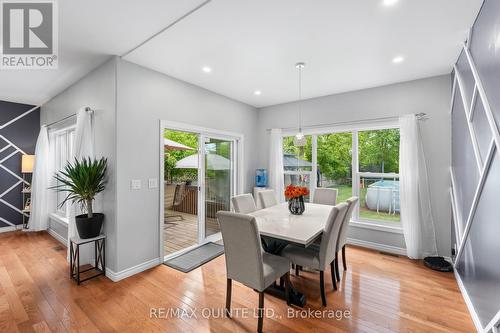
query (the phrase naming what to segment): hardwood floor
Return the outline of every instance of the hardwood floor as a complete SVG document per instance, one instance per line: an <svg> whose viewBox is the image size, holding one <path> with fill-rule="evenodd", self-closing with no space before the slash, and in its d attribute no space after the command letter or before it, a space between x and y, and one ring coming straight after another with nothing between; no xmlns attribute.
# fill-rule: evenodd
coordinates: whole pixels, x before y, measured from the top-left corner
<svg viewBox="0 0 500 333"><path fill-rule="evenodd" d="M221 318L225 303L226 281L224 255L187 274L182 273L162 265L116 283L104 277L88 281L79 286L70 281L65 249L47 233L33 233L13 232L0 234L0 332L169 332L256 332L257 320L251 311L249 319L233 314L233 319ZM347 250L348 271L342 274L338 292L333 292L329 273L325 275L328 307L322 308L318 284L319 274L305 271L298 278L291 274L292 283L309 297L305 310L351 310L352 316L339 320L332 318L287 318L287 309L299 310L287 307L285 302L268 295L265 296L265 306L270 316L264 319L264 331L271 332L474 332L474 327L452 273L440 273L428 270L421 263L350 246ZM232 298L232 309L256 309L258 302L258 293L233 281ZM179 308L185 311L181 318L150 318L150 310L156 308ZM210 309L217 318L203 318ZM197 318L189 316L192 310L196 311Z"/></svg>

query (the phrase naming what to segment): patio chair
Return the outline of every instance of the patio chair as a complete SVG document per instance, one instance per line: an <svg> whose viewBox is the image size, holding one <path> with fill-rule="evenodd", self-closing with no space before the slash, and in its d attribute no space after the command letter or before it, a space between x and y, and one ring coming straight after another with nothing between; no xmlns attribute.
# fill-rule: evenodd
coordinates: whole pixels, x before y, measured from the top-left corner
<svg viewBox="0 0 500 333"><path fill-rule="evenodd" d="M184 183L176 185L173 201L172 207L174 211L176 207L179 207L182 203L186 194L186 185L187 184ZM171 224L175 225L177 221L183 221L184 219L183 215L177 214L178 215L173 214L175 215L166 215L165 218L164 224ZM174 221L165 221L168 219L177 219Z"/></svg>

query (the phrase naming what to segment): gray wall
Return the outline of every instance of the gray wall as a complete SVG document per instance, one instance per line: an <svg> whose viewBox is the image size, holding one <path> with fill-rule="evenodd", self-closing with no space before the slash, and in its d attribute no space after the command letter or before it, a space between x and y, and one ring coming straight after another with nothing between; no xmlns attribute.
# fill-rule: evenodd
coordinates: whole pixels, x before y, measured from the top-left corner
<svg viewBox="0 0 500 333"><path fill-rule="evenodd" d="M256 166L257 137L255 131L257 124L257 112L255 108L227 98L206 90L125 61L120 61L118 68L117 168L117 208L119 225L118 232L118 268L121 270L163 256L159 251L159 189L147 189L147 178L159 178L159 120L167 120L186 123L192 125L240 133L244 134L244 165L245 191L250 191L253 185L254 170ZM129 184L132 179L142 179L142 189L132 191Z"/></svg>
<svg viewBox="0 0 500 333"><path fill-rule="evenodd" d="M115 195L116 181L116 131L115 127L116 121L115 85L116 59L113 58L55 97L41 107L41 124L48 124L76 113L79 108L89 106L95 111L95 150L97 158L103 156L108 158L108 184L99 201L97 208L105 214L105 232L108 236L106 246L106 263L109 268L116 272L117 262L117 239L116 199ZM57 233L64 232L64 228L59 227L52 230ZM67 232L63 237L67 239Z"/></svg>
<svg viewBox="0 0 500 333"><path fill-rule="evenodd" d="M29 113L25 113L32 109L34 105L21 104L3 101L0 101L0 124L3 125L17 118L14 122L0 130L0 134L19 148L16 148L0 137L0 149L6 149L0 152L0 160L4 160L0 165L4 168L0 168L0 193L4 193L1 199L6 202L0 202L0 228L9 227L3 230L9 230L23 223L21 211L24 207L22 191L24 184L19 184L13 188L10 188L22 178L21 167L22 150L27 154L34 154L36 142L40 128L39 123L40 113L38 108ZM31 180L31 174L27 174L26 178L29 183ZM7 171L8 170L19 177L18 179ZM29 197L25 195L25 200Z"/></svg>
<svg viewBox="0 0 500 333"><path fill-rule="evenodd" d="M451 221L449 195L450 137L450 104L451 90L450 77L446 75L436 77L380 87L311 99L303 101L303 118L304 126L397 116L405 114L425 112L431 118L421 124L424 148L428 166L433 215L435 221L439 254L446 256L450 256L450 225ZM285 128L297 126L297 103L289 103L259 109L258 128L260 147L268 147L266 128ZM404 246L404 240L402 234L388 233L358 228L351 228L349 237L364 241L372 241L391 246L399 247ZM268 151L264 149L259 149L259 167L267 168L268 163Z"/></svg>
<svg viewBox="0 0 500 333"><path fill-rule="evenodd" d="M252 107L178 80L117 58L113 58L43 106L41 114L41 123L49 123L74 113L82 106L89 106L96 110L96 154L108 157L110 182L103 198L104 206L102 210L106 215L106 232L108 236L107 254L108 268L118 272L160 257L159 240L159 189L147 189L148 178L159 178L159 120L167 120L244 134L244 191L251 191L254 181L254 170L258 167L267 167L267 128L296 126L296 104L292 103L257 110ZM437 226L439 252L444 255L449 255L450 241L450 217L448 195L448 168L450 164L450 126L449 111L450 81L448 76L432 78L304 101L304 108L308 113L305 119L305 125L383 117L409 113L426 112L431 119L422 124L425 151L428 157L433 211ZM404 247L404 241L401 234L358 228L351 230L350 237L363 241L370 241L395 247ZM130 190L130 182L133 178L142 180L142 190Z"/></svg>
<svg viewBox="0 0 500 333"><path fill-rule="evenodd" d="M48 232L55 238L60 241L65 245L68 246L68 241L67 237L68 233L68 224L65 222L58 219L52 218L50 218L49 221Z"/></svg>

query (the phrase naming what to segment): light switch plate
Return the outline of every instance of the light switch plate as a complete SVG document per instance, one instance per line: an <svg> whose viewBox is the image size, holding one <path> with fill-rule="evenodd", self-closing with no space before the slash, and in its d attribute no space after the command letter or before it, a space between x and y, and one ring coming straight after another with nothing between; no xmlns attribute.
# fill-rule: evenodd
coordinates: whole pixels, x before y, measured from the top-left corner
<svg viewBox="0 0 500 333"><path fill-rule="evenodd" d="M133 190L137 190L141 189L142 183L141 185L141 180L139 179L133 179L135 180L131 180L131 189Z"/></svg>
<svg viewBox="0 0 500 333"><path fill-rule="evenodd" d="M152 178L148 179L148 185L149 189L153 189L158 188L158 179L156 178Z"/></svg>

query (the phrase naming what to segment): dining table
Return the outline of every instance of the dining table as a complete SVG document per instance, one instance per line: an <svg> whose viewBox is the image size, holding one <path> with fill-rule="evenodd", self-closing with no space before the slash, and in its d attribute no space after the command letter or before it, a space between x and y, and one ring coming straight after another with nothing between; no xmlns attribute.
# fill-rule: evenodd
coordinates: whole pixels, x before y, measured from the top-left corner
<svg viewBox="0 0 500 333"><path fill-rule="evenodd" d="M305 247L309 247L314 241L320 237L326 225L328 218L333 206L310 203L305 203L305 211L300 215L291 214L288 208L288 203L282 203L277 205L258 210L248 214L256 218L260 235L279 242L293 244ZM291 284L290 301L293 304L302 307L306 304L306 300L305 295L300 292ZM285 291L283 285L274 284L266 291L269 293L281 298L285 299ZM272 254L279 255L279 247L274 247L278 250Z"/></svg>

